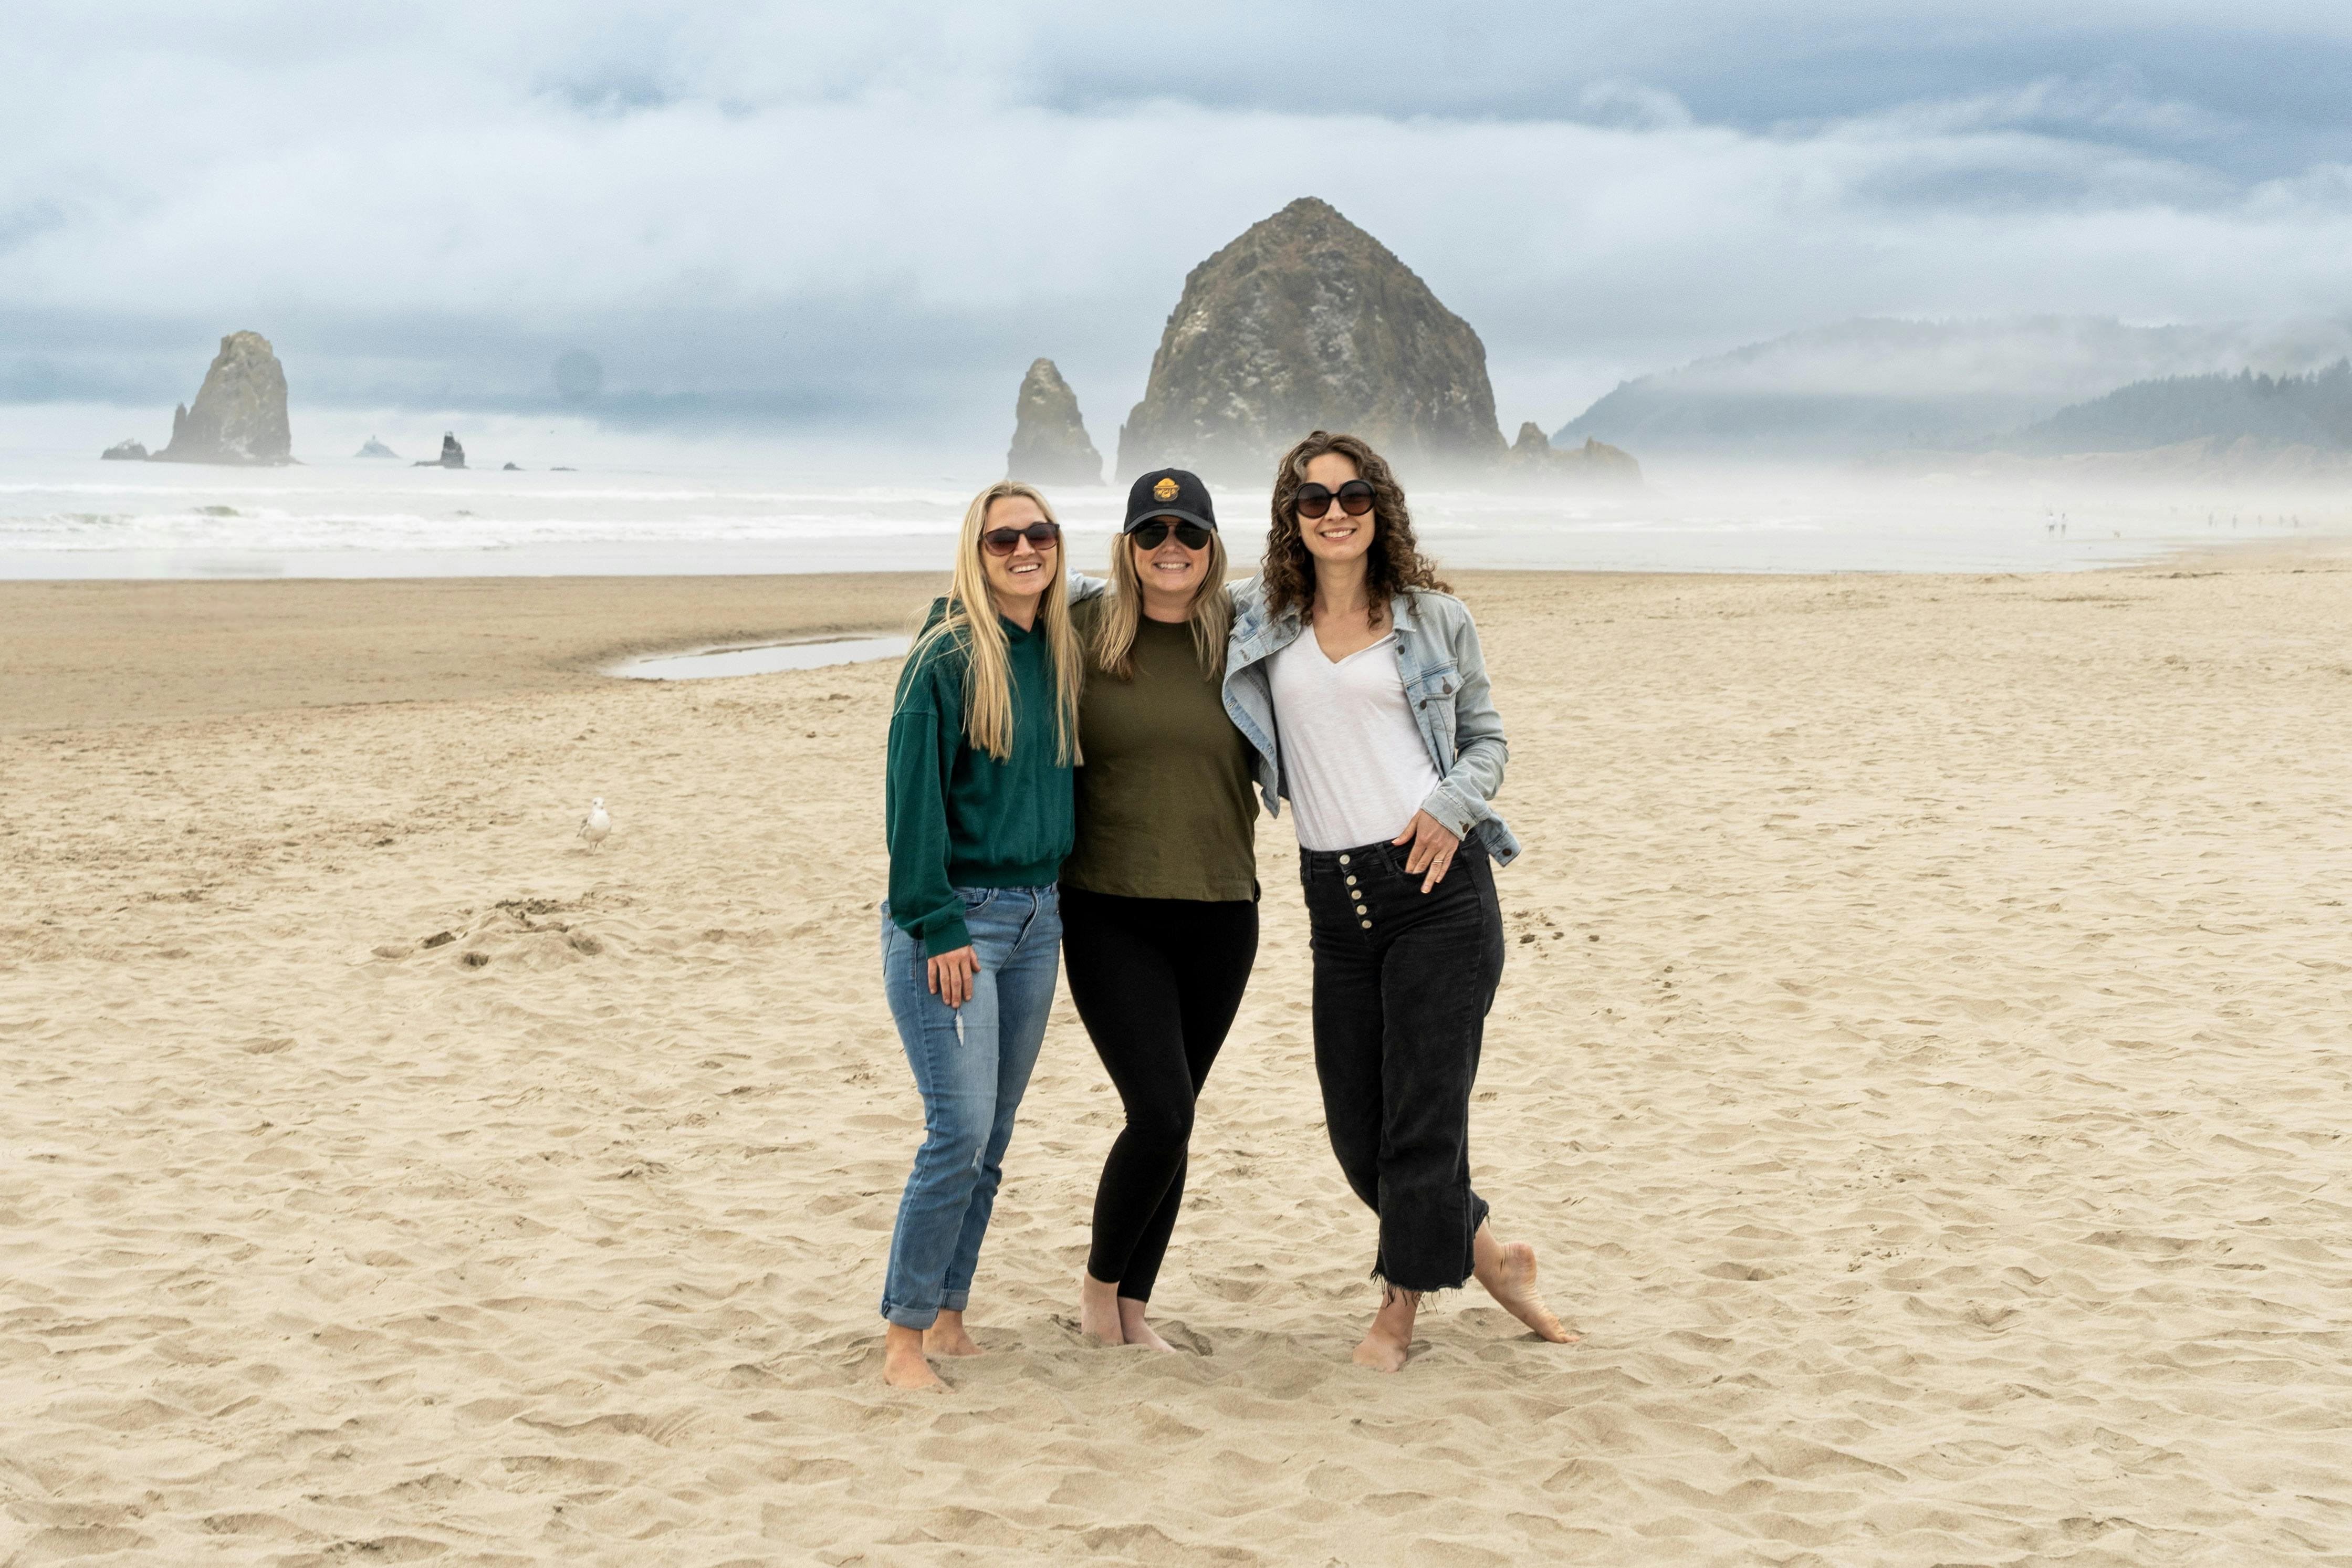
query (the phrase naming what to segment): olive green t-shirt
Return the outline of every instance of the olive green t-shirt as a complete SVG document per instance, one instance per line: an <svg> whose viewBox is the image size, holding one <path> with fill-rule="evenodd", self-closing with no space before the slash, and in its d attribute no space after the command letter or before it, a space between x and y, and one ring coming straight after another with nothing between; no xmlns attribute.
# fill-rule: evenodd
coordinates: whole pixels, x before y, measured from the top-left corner
<svg viewBox="0 0 2352 1568"><path fill-rule="evenodd" d="M1063 886L1115 896L1218 901L1252 900L1256 892L1254 844L1257 804L1253 792L1251 747L1224 711L1220 682L1203 676L1190 626L1139 618L1132 681L1121 681L1093 662L1092 637L1104 603L1098 599L1075 607L1076 623L1089 649L1088 671L1080 710L1081 765L1075 774L1076 845L1061 868Z"/></svg>

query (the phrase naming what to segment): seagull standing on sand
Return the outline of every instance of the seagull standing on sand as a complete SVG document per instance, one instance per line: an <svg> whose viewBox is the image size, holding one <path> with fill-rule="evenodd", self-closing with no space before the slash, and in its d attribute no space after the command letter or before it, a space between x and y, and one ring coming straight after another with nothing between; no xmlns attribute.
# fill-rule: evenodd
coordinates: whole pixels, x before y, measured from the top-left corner
<svg viewBox="0 0 2352 1568"><path fill-rule="evenodd" d="M602 797L593 799L590 811L580 826L577 837L587 841L592 850L599 847L611 831L612 824Z"/></svg>

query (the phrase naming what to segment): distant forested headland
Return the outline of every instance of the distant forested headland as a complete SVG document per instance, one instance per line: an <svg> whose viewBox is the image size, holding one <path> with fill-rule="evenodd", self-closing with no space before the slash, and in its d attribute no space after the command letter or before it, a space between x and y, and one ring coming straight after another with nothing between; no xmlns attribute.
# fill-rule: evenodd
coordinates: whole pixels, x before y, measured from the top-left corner
<svg viewBox="0 0 2352 1568"><path fill-rule="evenodd" d="M2247 437L2325 449L2352 449L2352 358L2307 374L2274 376L2250 372L2166 377L2132 383L2096 399L2072 405L2021 431L2012 445L2023 450L2044 453L2145 450L2204 438L2236 439Z"/></svg>

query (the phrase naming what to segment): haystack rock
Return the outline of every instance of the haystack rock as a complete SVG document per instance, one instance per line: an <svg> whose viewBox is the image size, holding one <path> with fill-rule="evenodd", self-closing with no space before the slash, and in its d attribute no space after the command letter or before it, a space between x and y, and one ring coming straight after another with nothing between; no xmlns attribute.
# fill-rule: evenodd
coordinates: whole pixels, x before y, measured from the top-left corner
<svg viewBox="0 0 2352 1568"><path fill-rule="evenodd" d="M140 461L148 459L150 455L143 444L134 439L126 439L102 451L101 459Z"/></svg>
<svg viewBox="0 0 2352 1568"><path fill-rule="evenodd" d="M172 439L165 448L152 454L152 460L247 465L280 465L292 463L285 375L269 342L257 332L244 331L225 336L193 404L175 410Z"/></svg>
<svg viewBox="0 0 2352 1568"><path fill-rule="evenodd" d="M1007 478L1045 485L1101 485L1102 459L1087 436L1076 399L1052 360L1040 358L1033 362L1022 382L1016 403L1016 426L1008 457Z"/></svg>
<svg viewBox="0 0 2352 1568"><path fill-rule="evenodd" d="M355 455L359 458L397 459L398 454L372 435Z"/></svg>
<svg viewBox="0 0 2352 1568"><path fill-rule="evenodd" d="M421 467L439 467L462 469L467 467L464 450L453 433L445 433L441 454L437 459L420 460L412 465Z"/></svg>
<svg viewBox="0 0 2352 1568"><path fill-rule="evenodd" d="M1143 397L1122 427L1118 467L1122 475L1170 465L1251 484L1266 483L1278 455L1316 427L1362 436L1399 466L1408 485L1433 470L1490 472L1504 454L1482 342L1395 255L1323 201L1303 197L1264 220L1192 270L1163 334Z"/></svg>
<svg viewBox="0 0 2352 1568"><path fill-rule="evenodd" d="M1538 424L1524 422L1505 460L1505 472L1519 483L1533 489L1560 483L1640 486L1643 480L1639 464L1629 453L1589 437L1582 446L1556 449Z"/></svg>

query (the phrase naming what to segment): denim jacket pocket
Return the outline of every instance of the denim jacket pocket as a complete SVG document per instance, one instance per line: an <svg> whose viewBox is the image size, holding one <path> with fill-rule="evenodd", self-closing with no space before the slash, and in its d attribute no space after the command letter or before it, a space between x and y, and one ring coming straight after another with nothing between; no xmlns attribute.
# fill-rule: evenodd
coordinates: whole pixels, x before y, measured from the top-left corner
<svg viewBox="0 0 2352 1568"><path fill-rule="evenodd" d="M1461 683L1457 672L1447 665L1417 679L1407 690L1408 702L1443 773L1450 769L1458 758L1457 730L1457 695Z"/></svg>

